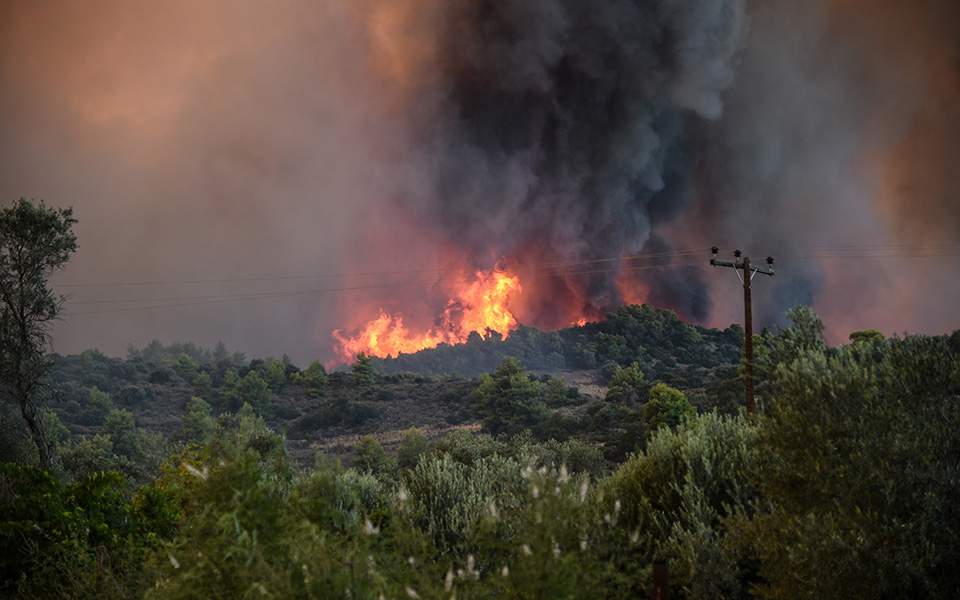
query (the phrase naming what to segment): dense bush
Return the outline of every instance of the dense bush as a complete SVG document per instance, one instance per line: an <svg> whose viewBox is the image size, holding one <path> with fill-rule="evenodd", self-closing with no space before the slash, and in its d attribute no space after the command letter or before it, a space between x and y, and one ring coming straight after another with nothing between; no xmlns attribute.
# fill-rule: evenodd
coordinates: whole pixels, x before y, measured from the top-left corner
<svg viewBox="0 0 960 600"><path fill-rule="evenodd" d="M119 474L106 472L92 473L66 486L48 474L33 468L7 464L0 466L0 543L4 548L0 561L0 591L7 593L15 591L22 597L48 598L137 597L143 576L143 563L146 553L172 534L177 515L170 497L158 492L154 487L144 488L134 496L129 495L127 486Z"/></svg>
<svg viewBox="0 0 960 600"><path fill-rule="evenodd" d="M472 335L465 344L453 346L443 344L434 349L374 362L381 374L411 372L475 376L492 371L508 357L515 358L528 369L549 371L567 369L595 369L605 364L626 366L638 361L643 365L648 377L661 379L669 369L692 365L711 368L738 362L743 333L737 325L720 332L683 323L674 312L645 306L624 306L610 314L603 320L554 332L544 332L528 327L520 327L504 339L494 332L487 336Z"/></svg>
<svg viewBox="0 0 960 600"><path fill-rule="evenodd" d="M790 326L757 334L757 386L762 411L748 417L737 412L742 393L735 364L706 367L743 334L680 328L670 317L636 307L619 312L610 328L597 325L572 355L564 332L547 339L524 333L514 344L540 340L557 356L610 364L608 398L585 398L557 378L525 371L518 360L504 360L494 372L475 381L395 373L299 371L286 360L240 361L192 347L150 346L125 363L94 352L55 358L53 411L43 412L44 427L59 446L63 469L49 475L24 464L0 466L1 594L23 597L84 597L621 598L650 597L653 561L668 563L673 597L688 598L953 598L959 589L957 537L960 533L960 436L960 336L888 338L864 331L845 347L827 347L818 317L807 309L790 312ZM295 451L314 452L308 444L289 444L266 423L304 406L291 433L322 427L343 439L358 439L349 426L368 411L396 412L398 399L483 422L485 432L470 426L441 435L436 428L365 436L352 449L351 469L320 453L313 467L299 467L290 459ZM0 410L1 448L7 460L28 461L9 416ZM169 412L175 415L176 444L143 428ZM147 406L109 399L130 388L157 392ZM210 374L211 399L191 398L198 388L181 376ZM166 385L148 383L159 367L176 373ZM716 345L701 358L686 355L691 344ZM671 387L685 376L697 389ZM670 341L669 353L650 344ZM99 381L94 391L81 381ZM678 367L662 370L675 357Z"/></svg>
<svg viewBox="0 0 960 600"><path fill-rule="evenodd" d="M762 468L755 483L764 499L763 510L744 525L744 539L760 560L760 573L764 580L756 590L768 598L823 597L907 597L952 598L960 591L960 551L955 539L960 535L960 462L960 354L951 348L947 338L865 339L839 349L828 349L820 343L818 322L806 317L774 341L773 350L796 357L776 366L768 382L773 402L761 422Z"/></svg>

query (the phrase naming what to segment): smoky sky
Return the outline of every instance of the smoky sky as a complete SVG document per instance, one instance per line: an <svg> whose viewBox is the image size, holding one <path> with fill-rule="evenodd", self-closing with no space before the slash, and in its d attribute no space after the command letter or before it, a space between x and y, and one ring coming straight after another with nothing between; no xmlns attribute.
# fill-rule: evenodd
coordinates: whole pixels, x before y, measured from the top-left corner
<svg viewBox="0 0 960 600"><path fill-rule="evenodd" d="M97 347L112 354L153 339L218 342L254 355L288 353L298 360L330 357L330 331L373 316L379 307L429 315L437 289L399 271L461 260L486 268L498 260L576 260L715 245L778 257L778 277L758 282L754 297L762 324L775 323L793 303L810 303L824 315L833 340L854 329L945 331L960 326L954 307L960 298L955 257L837 259L812 248L956 242L960 221L956 160L960 151L960 21L955 3L834 0L761 2L674 0L643 2L404 0L246 2L6 1L0 8L0 195L3 203L24 196L76 208L80 250L57 284L121 283L138 285L60 288L72 298L53 335L59 352ZM733 274L689 268L635 274L650 301L707 324L724 326L739 319L739 283ZM550 306L574 300L605 307L622 299L609 272L538 289L527 317L551 324ZM352 287L349 291L276 297L278 293Z"/></svg>

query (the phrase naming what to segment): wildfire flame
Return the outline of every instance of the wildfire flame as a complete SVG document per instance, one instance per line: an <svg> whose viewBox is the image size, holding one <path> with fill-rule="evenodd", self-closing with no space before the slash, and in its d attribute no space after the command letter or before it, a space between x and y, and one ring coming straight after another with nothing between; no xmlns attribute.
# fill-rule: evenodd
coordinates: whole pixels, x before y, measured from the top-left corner
<svg viewBox="0 0 960 600"><path fill-rule="evenodd" d="M366 323L351 335L337 329L332 334L337 344L336 352L341 360L350 362L360 353L380 357L394 357L401 353L411 353L437 346L442 343L454 344L466 342L472 332L486 338L489 332L497 332L505 338L519 324L509 308L510 299L522 292L519 277L506 270L476 271L472 280L454 285L453 293L440 319L440 324L425 331L417 332L410 330L405 324L402 316L390 314L381 308L378 317Z"/></svg>

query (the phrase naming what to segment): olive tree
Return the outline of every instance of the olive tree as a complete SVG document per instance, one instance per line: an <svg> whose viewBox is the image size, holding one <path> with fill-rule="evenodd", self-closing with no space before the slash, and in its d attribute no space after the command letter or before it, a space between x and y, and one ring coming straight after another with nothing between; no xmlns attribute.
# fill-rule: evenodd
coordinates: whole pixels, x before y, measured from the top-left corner
<svg viewBox="0 0 960 600"><path fill-rule="evenodd" d="M52 446L46 435L36 401L41 391L44 376L48 369L49 326L60 314L64 299L50 288L48 279L51 273L63 267L77 248L72 209L55 208L22 199L9 207L0 208L0 399L17 403L38 451L40 466L49 469L52 459Z"/></svg>

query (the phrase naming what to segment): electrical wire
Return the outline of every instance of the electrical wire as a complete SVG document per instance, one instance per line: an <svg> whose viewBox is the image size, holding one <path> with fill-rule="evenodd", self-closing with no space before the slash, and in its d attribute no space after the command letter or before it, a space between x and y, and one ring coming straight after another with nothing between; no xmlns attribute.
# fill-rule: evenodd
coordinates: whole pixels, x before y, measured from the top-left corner
<svg viewBox="0 0 960 600"><path fill-rule="evenodd" d="M67 300L71 306L114 304L144 304L140 306L124 306L108 309L65 313L64 316L85 316L179 308L238 301L284 299L292 297L380 289L411 287L435 287L442 282L444 273L455 273L460 277L445 282L469 281L463 274L463 269L446 268L442 269L413 269L334 273L297 276L246 277L215 279L168 281L75 284L67 284L62 287L120 287L144 285L190 285L200 283L235 283L261 281L380 275L433 274L441 275L436 280L428 281L415 280L411 281L332 287L318 289L273 291L269 292L135 298L116 298L92 300ZM671 262L675 259L687 259L706 252L707 248L692 248L576 261L548 263L530 266L525 270L533 272L533 277L563 277L583 275L704 266L702 262ZM856 245L811 247L801 258L834 259L874 259L952 257L960 256L960 252L947 252L943 249L960 248L957 243L917 244L890 243ZM635 264L636 260L669 260L662 264ZM604 263L616 263L617 267L592 269L590 265L602 266Z"/></svg>

